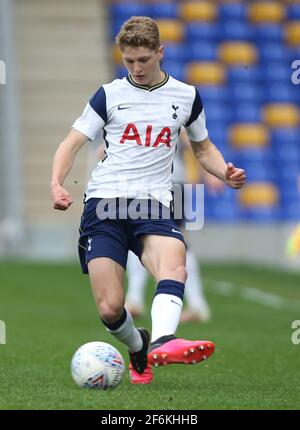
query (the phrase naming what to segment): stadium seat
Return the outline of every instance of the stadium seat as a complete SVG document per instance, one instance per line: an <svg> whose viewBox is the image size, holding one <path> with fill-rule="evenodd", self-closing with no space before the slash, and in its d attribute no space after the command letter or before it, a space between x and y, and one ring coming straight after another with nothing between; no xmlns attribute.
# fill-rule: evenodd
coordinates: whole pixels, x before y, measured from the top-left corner
<svg viewBox="0 0 300 430"><path fill-rule="evenodd" d="M158 25L160 31L161 41L164 42L175 42L179 43L183 41L184 37L184 25L179 20L165 19L158 19L156 21Z"/></svg>
<svg viewBox="0 0 300 430"><path fill-rule="evenodd" d="M112 47L112 55L114 63L114 64L118 66L123 65L123 63L121 51L119 47L115 43Z"/></svg>
<svg viewBox="0 0 300 430"><path fill-rule="evenodd" d="M199 84L198 89L204 102L204 103L208 101L225 102L229 100L229 94L228 87L225 85L220 86L218 85L200 85Z"/></svg>
<svg viewBox="0 0 300 430"><path fill-rule="evenodd" d="M238 20L242 21L246 18L247 14L247 6L246 4L242 2L238 2L234 3L230 2L230 3L219 4L219 15L221 20Z"/></svg>
<svg viewBox="0 0 300 430"><path fill-rule="evenodd" d="M253 44L246 42L224 42L219 45L219 59L228 65L248 65L246 66L252 65L256 63L258 59L258 53L256 48Z"/></svg>
<svg viewBox="0 0 300 430"><path fill-rule="evenodd" d="M281 145L285 143L290 143L295 145L299 144L300 129L299 128L289 127L283 127L281 128L272 129L271 134L272 145L273 144L277 145L275 144ZM299 152L300 150L300 144L299 146Z"/></svg>
<svg viewBox="0 0 300 430"><path fill-rule="evenodd" d="M163 2L155 3L152 4L151 12L150 16L154 19L162 18L166 19L173 19L178 18L179 14L179 11L178 2L168 1L167 2Z"/></svg>
<svg viewBox="0 0 300 430"><path fill-rule="evenodd" d="M260 59L261 63L265 63L267 64L272 61L273 62L277 61L278 62L283 62L287 60L288 60L288 55L287 48L283 45L285 44L280 44L273 42L263 42L258 46Z"/></svg>
<svg viewBox="0 0 300 430"><path fill-rule="evenodd" d="M181 43L176 43L172 42L170 43L164 43L164 59L169 61L177 61L182 62L186 60L187 56L189 56L187 47L185 44Z"/></svg>
<svg viewBox="0 0 300 430"><path fill-rule="evenodd" d="M222 36L220 26L215 23L201 22L187 22L185 26L186 37L186 41L188 44L197 41L215 41L219 40Z"/></svg>
<svg viewBox="0 0 300 430"><path fill-rule="evenodd" d="M227 20L220 23L220 28L222 32L222 40L228 40L233 41L235 40L240 41L244 40L247 41L251 41L255 34L253 26L246 22L235 20Z"/></svg>
<svg viewBox="0 0 300 430"><path fill-rule="evenodd" d="M267 102L284 102L282 103L289 102L293 102L297 103L298 99L300 102L300 98L299 95L297 91L295 91L295 87L289 80L286 82L282 82L272 83L268 85L266 85L265 92L265 97Z"/></svg>
<svg viewBox="0 0 300 430"><path fill-rule="evenodd" d="M232 108L233 113L233 117L236 123L237 122L253 123L257 123L261 122L262 117L261 116L261 112L260 105L259 105L256 100L255 102L247 102L235 103Z"/></svg>
<svg viewBox="0 0 300 430"><path fill-rule="evenodd" d="M262 42L265 43L267 42L280 43L283 41L283 26L278 24L271 24L267 23L269 24L260 24L252 27L254 28L255 39L258 44Z"/></svg>
<svg viewBox="0 0 300 430"><path fill-rule="evenodd" d="M184 63L179 61L167 60L163 60L162 63L162 69L164 70L170 75L174 78L178 80L183 81L185 77L185 70Z"/></svg>
<svg viewBox="0 0 300 430"><path fill-rule="evenodd" d="M152 5L136 1L128 1L126 2L117 2L110 5L110 15L114 18L120 19L120 20L124 21L128 19L132 16L147 16L151 15L152 10Z"/></svg>
<svg viewBox="0 0 300 430"><path fill-rule="evenodd" d="M238 123L231 126L229 130L229 138L231 145L237 148L247 147L264 147L268 145L269 141L269 133L267 128L265 125L258 123Z"/></svg>
<svg viewBox="0 0 300 430"><path fill-rule="evenodd" d="M241 205L245 207L264 206L274 206L278 204L279 198L279 191L275 184L268 182L254 182L246 184L240 191L239 194L239 201Z"/></svg>
<svg viewBox="0 0 300 430"><path fill-rule="evenodd" d="M256 1L249 4L248 9L248 17L250 22L254 23L273 22L277 23L282 22L286 15L286 10L285 6L276 1L277 2L269 1Z"/></svg>
<svg viewBox="0 0 300 430"><path fill-rule="evenodd" d="M217 59L217 48L216 44L208 41L196 41L186 46L186 49L188 53L188 57L189 61L193 62L194 61L216 61Z"/></svg>
<svg viewBox="0 0 300 430"><path fill-rule="evenodd" d="M286 23L285 28L285 39L289 46L299 46L300 44L300 20L294 20L296 21L291 21Z"/></svg>
<svg viewBox="0 0 300 430"><path fill-rule="evenodd" d="M232 102L235 103L247 102L258 103L265 101L265 89L261 85L254 83L248 83L238 82L230 84L230 93Z"/></svg>
<svg viewBox="0 0 300 430"><path fill-rule="evenodd" d="M212 102L206 102L204 108L205 106L205 110L206 116L209 120L210 121L217 121L226 123L232 120L232 113L230 107L225 104L226 103Z"/></svg>
<svg viewBox="0 0 300 430"><path fill-rule="evenodd" d="M203 0L204 1L186 1L180 4L180 17L187 22L196 21L204 21L208 22L215 21L218 16L218 9L215 3L211 1L207 1Z"/></svg>
<svg viewBox="0 0 300 430"><path fill-rule="evenodd" d="M297 127L299 124L299 109L297 105L290 103L271 103L265 105L262 110L263 119L267 126L272 128L293 127Z"/></svg>
<svg viewBox="0 0 300 430"><path fill-rule="evenodd" d="M288 17L288 19L295 20L300 19L300 2L297 3L288 5L287 11Z"/></svg>
<svg viewBox="0 0 300 430"><path fill-rule="evenodd" d="M291 69L290 64L280 62L276 61L277 62L272 62L264 64L264 65L261 69L261 74L267 85L271 82L286 82L284 83L290 82L291 76Z"/></svg>
<svg viewBox="0 0 300 430"><path fill-rule="evenodd" d="M228 82L231 83L237 83L241 82L250 83L260 82L262 79L264 75L264 71L262 71L260 67L254 66L247 67L241 66L229 66L227 69Z"/></svg>
<svg viewBox="0 0 300 430"><path fill-rule="evenodd" d="M115 69L115 77L119 79L121 79L126 76L127 76L128 73L126 68L123 66L117 66Z"/></svg>
<svg viewBox="0 0 300 430"><path fill-rule="evenodd" d="M241 162L240 166L245 169L247 176L247 183L255 182L260 181L268 181L272 182L275 181L276 177L276 173L272 164L270 163L254 161L249 161L245 162Z"/></svg>
<svg viewBox="0 0 300 430"><path fill-rule="evenodd" d="M186 70L186 76L187 80L190 84L197 85L221 85L225 82L226 78L226 70L224 66L220 63L216 62L196 62L192 63L188 63Z"/></svg>

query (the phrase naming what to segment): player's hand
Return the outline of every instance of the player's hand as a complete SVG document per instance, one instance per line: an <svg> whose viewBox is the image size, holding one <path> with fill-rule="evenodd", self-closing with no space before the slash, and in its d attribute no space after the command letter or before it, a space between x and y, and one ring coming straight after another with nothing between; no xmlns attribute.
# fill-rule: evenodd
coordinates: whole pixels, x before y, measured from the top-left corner
<svg viewBox="0 0 300 430"><path fill-rule="evenodd" d="M69 208L69 207L73 202L72 198L71 197L67 191L61 185L57 184L52 186L51 189L52 198L53 202L53 208L59 210L65 210Z"/></svg>
<svg viewBox="0 0 300 430"><path fill-rule="evenodd" d="M227 162L227 167L225 173L225 182L231 187L237 189L241 188L244 184L246 179L246 175L244 170L239 168L234 167L233 163L229 162L228 164Z"/></svg>

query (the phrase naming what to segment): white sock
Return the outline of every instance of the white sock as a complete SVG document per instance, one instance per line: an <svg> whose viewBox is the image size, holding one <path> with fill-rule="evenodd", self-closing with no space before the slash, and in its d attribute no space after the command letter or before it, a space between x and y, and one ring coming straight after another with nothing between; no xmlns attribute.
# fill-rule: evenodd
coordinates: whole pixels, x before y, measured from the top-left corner
<svg viewBox="0 0 300 430"><path fill-rule="evenodd" d="M155 295L152 305L151 311L152 323L152 327L151 342L163 336L175 334L178 325L180 320L181 312L183 303L181 299L177 296L169 294L160 294Z"/></svg>
<svg viewBox="0 0 300 430"><path fill-rule="evenodd" d="M111 330L110 328L106 327L107 331L109 332L120 341L128 346L129 350L136 352L141 350L143 346L143 342L141 336L139 332L134 325L133 320L130 313L127 310L127 315L125 321L120 327L115 330Z"/></svg>
<svg viewBox="0 0 300 430"><path fill-rule="evenodd" d="M144 307L144 293L146 285L148 273L137 257L131 250L128 254L127 269L128 287L125 302L129 304L137 307L143 309Z"/></svg>

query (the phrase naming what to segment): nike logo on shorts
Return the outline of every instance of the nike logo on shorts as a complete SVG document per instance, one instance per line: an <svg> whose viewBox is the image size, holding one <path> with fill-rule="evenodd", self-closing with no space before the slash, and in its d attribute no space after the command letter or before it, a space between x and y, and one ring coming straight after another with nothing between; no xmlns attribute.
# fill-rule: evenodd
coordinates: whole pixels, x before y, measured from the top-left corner
<svg viewBox="0 0 300 430"><path fill-rule="evenodd" d="M182 232L174 229L173 227L172 232L182 234Z"/></svg>

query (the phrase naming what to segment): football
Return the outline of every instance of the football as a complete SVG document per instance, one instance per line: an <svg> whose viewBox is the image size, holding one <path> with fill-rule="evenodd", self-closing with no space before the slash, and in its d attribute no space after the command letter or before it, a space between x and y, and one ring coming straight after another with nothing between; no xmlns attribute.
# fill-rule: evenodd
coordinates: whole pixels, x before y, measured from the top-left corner
<svg viewBox="0 0 300 430"><path fill-rule="evenodd" d="M73 379L80 387L89 388L95 388L104 390L117 388L116 387L120 384L125 368L123 357L117 349L108 343L98 341L94 341L85 344L78 348L72 357L71 366L71 371Z"/></svg>

